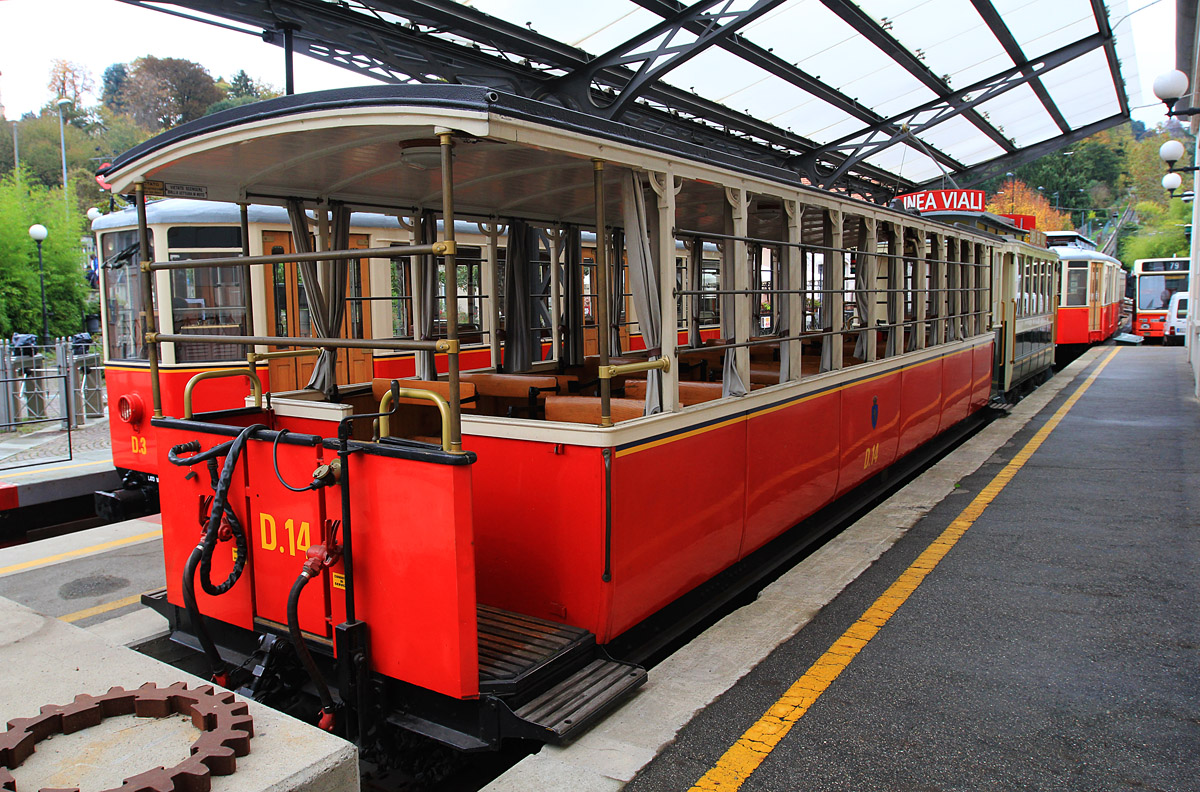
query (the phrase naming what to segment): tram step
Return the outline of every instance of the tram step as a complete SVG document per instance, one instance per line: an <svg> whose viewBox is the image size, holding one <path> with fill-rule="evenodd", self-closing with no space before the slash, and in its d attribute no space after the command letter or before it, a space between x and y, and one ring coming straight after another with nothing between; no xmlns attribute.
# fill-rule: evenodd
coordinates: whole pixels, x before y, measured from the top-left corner
<svg viewBox="0 0 1200 792"><path fill-rule="evenodd" d="M558 684L515 710L514 714L520 719L550 732L554 742L568 742L577 731L585 728L623 700L646 681L646 671L638 666L605 658L596 658L590 663Z"/></svg>
<svg viewBox="0 0 1200 792"><path fill-rule="evenodd" d="M580 666L587 663L595 654L594 634L586 630L496 608L480 605L477 610L481 693L521 697L537 694L537 689L575 672Z"/></svg>

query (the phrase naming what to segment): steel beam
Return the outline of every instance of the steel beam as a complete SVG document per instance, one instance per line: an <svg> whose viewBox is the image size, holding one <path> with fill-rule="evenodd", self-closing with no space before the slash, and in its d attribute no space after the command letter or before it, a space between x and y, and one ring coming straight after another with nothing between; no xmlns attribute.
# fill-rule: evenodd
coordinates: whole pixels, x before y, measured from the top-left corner
<svg viewBox="0 0 1200 792"><path fill-rule="evenodd" d="M1014 63L1022 63L1028 60L1020 46L990 0L972 0L972 3L997 40ZM1060 131L1065 133L1070 131L1070 127L1040 79L1035 76L1028 83Z"/></svg>
<svg viewBox="0 0 1200 792"><path fill-rule="evenodd" d="M1108 17L1108 12L1103 0L1091 0L1093 15L1099 32L1105 39L1104 49L1114 87L1122 114L1129 117L1130 109L1119 66L1119 61L1115 48L1115 41Z"/></svg>
<svg viewBox="0 0 1200 792"><path fill-rule="evenodd" d="M1033 61L1018 63L1012 67L950 94L942 99L932 101L888 119L899 131L884 139L879 132L859 133L828 144L801 158L799 164L814 181L822 184L836 180L861 161L901 141L909 135L915 135L949 119L969 112L973 108L1033 79L1035 74L1042 75L1104 45L1105 39L1098 33L1061 48ZM822 173L821 168L832 161L834 170Z"/></svg>
<svg viewBox="0 0 1200 792"><path fill-rule="evenodd" d="M1070 131L1070 132L1022 148L1011 154L1007 154L974 166L956 175L956 179L963 189L1001 176L1018 166L1039 158L1092 135L1128 121L1128 116L1121 114L1115 114L1107 118ZM939 177L918 185L918 189L936 189L942 181Z"/></svg>
<svg viewBox="0 0 1200 792"><path fill-rule="evenodd" d="M908 50L850 0L820 0L824 5L918 80L941 99L945 100L954 93L948 84L934 73L915 55ZM976 111L970 110L961 114L984 134L1009 154L1016 150L1015 145Z"/></svg>

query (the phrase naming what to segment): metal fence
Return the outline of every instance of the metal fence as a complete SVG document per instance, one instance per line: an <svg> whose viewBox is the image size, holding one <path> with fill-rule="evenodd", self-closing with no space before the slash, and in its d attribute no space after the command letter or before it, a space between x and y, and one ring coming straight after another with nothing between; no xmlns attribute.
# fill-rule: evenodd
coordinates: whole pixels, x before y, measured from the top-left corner
<svg viewBox="0 0 1200 792"><path fill-rule="evenodd" d="M17 345L7 341L0 341L0 432L19 431L26 427L58 421L63 429L82 426L86 419L104 417L104 394L102 357L90 343L60 337L51 345Z"/></svg>

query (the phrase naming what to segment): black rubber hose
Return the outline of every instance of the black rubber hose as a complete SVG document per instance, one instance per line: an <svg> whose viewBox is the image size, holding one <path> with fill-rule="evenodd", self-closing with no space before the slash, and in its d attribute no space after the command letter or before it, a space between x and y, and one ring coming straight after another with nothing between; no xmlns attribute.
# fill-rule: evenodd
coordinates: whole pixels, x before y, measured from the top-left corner
<svg viewBox="0 0 1200 792"><path fill-rule="evenodd" d="M203 549L200 565L200 580L202 588L211 596L218 596L226 592L236 583L244 568L248 554L245 534L227 499L238 460L244 449L249 435L265 426L256 424L244 428L231 443L215 490L208 523L205 528L201 545ZM224 582L215 586L211 580L211 570L212 556L218 541L218 532L223 515L227 519L234 534L238 552L232 569ZM205 455L201 454L189 459L193 460Z"/></svg>
<svg viewBox="0 0 1200 792"><path fill-rule="evenodd" d="M277 433L274 441L272 445L272 460L275 474L280 484L288 490L292 492L299 493L310 491L316 488L312 483L302 487L296 487L286 482L282 476L278 465L277 448L281 438L289 432L285 429L280 429Z"/></svg>
<svg viewBox="0 0 1200 792"><path fill-rule="evenodd" d="M214 677L224 672L225 665L216 646L207 631L204 619L199 610L195 597L194 580L197 567L203 554L203 544L194 547L188 558L185 567L182 584L184 605L190 619L192 627L210 664L211 672Z"/></svg>
<svg viewBox="0 0 1200 792"><path fill-rule="evenodd" d="M207 451L188 457L180 457L178 454L199 452L201 447L200 441L193 440L169 448L168 459L172 464L179 466L190 466L225 455L235 440L227 441L213 447Z"/></svg>
<svg viewBox="0 0 1200 792"><path fill-rule="evenodd" d="M321 701L321 706L325 713L332 714L334 710L334 704L331 693L302 636L298 618L298 607L300 594L310 578L307 570L303 570L292 586L287 603L287 616L289 633L295 650L311 680L316 688Z"/></svg>

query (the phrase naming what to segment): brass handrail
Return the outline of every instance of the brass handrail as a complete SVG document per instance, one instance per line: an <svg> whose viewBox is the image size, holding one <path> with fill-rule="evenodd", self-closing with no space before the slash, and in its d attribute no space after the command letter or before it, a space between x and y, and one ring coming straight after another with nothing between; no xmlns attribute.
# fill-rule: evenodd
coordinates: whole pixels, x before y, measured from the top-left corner
<svg viewBox="0 0 1200 792"><path fill-rule="evenodd" d="M247 362L252 365L257 362L274 359L299 357L316 356L320 355L320 349L309 348L308 349L288 350L261 353L255 352L251 352L247 354Z"/></svg>
<svg viewBox="0 0 1200 792"><path fill-rule="evenodd" d="M658 370L666 372L670 370L670 360L666 356L652 361L638 362L616 365L601 366L598 370L598 378L603 379L609 379L624 375L643 371Z"/></svg>
<svg viewBox="0 0 1200 792"><path fill-rule="evenodd" d="M203 371L195 375L190 379L185 387L184 396L184 419L191 419L193 414L192 409L192 395L194 387L202 380L244 376L250 379L255 408L262 408L262 386L261 381L257 374L252 371L237 369Z"/></svg>
<svg viewBox="0 0 1200 792"><path fill-rule="evenodd" d="M441 425L442 449L447 452L452 452L451 431L451 418L449 402L442 396L435 392L421 389L401 387L395 390L399 398L409 398L433 402L439 411L441 418ZM388 415L381 415L378 419L379 433L377 437L381 438L390 435L390 419ZM380 401L378 413L388 413L393 399L393 391L389 390Z"/></svg>

